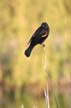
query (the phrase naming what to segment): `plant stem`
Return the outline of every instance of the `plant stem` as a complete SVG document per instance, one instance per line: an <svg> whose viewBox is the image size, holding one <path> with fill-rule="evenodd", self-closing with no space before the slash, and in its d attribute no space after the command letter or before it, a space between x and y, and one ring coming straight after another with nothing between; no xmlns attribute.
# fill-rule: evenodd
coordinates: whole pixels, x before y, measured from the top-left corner
<svg viewBox="0 0 71 108"><path fill-rule="evenodd" d="M49 99L49 91L48 82L47 83L46 88L44 88L44 92L46 104L46 108L50 108ZM46 72L46 76L47 80L47 82L49 78L48 77L47 67L46 60L47 60L46 57L45 45L42 45L44 53L44 71Z"/></svg>

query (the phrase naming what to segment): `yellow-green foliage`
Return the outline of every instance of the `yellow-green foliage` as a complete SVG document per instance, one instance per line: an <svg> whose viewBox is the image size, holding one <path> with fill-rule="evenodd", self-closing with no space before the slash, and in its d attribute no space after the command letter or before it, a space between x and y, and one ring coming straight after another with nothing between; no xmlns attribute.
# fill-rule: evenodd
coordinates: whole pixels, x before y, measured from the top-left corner
<svg viewBox="0 0 71 108"><path fill-rule="evenodd" d="M45 43L46 45L47 65L47 69L51 78L55 81L63 75L66 75L69 79L69 77L71 73L71 62L71 35L70 37L71 31L70 32L71 24L71 0L0 0L0 59L1 63L6 69L1 71L9 70L13 74L9 74L9 75L5 77L9 84L9 82L18 84L19 85L23 83L29 83L40 82L40 84L44 84L46 80L46 73L44 72L43 65L43 48L40 46L36 46L33 51L30 57L31 58L26 58L24 54L24 52L27 46L27 43L29 39L32 34L40 24L44 21L45 21L49 24L50 28L50 33L49 37ZM11 81L10 79L10 75L12 79Z"/></svg>

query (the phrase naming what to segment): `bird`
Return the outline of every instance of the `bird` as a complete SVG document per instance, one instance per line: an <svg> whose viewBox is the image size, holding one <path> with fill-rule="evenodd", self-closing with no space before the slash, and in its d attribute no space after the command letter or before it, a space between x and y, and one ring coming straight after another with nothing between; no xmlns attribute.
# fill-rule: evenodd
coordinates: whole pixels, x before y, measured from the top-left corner
<svg viewBox="0 0 71 108"><path fill-rule="evenodd" d="M34 47L39 44L41 45L45 45L42 43L45 41L49 34L50 29L48 24L46 22L42 22L40 26L38 28L33 34L30 39L28 43L29 45L29 46L25 51L25 55L26 57L30 57L30 55Z"/></svg>

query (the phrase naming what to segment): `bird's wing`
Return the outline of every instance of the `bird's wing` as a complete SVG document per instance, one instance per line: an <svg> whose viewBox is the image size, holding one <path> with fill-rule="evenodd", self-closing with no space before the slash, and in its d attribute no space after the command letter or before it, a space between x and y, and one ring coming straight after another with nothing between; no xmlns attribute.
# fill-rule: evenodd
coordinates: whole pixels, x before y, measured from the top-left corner
<svg viewBox="0 0 71 108"><path fill-rule="evenodd" d="M30 39L28 43L29 44L32 40L32 39L36 37L37 39L37 37L41 37L41 36L45 35L45 30L43 28L39 27L34 33Z"/></svg>

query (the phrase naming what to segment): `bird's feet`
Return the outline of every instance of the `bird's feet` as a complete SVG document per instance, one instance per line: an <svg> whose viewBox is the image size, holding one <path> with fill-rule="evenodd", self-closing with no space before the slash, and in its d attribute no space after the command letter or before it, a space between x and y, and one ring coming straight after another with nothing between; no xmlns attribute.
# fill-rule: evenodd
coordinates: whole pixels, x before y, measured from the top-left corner
<svg viewBox="0 0 71 108"><path fill-rule="evenodd" d="M45 45L46 44L42 43L42 47L45 47Z"/></svg>

